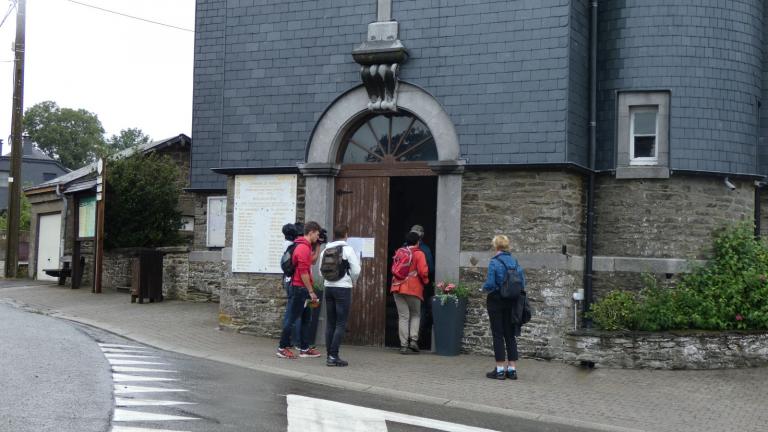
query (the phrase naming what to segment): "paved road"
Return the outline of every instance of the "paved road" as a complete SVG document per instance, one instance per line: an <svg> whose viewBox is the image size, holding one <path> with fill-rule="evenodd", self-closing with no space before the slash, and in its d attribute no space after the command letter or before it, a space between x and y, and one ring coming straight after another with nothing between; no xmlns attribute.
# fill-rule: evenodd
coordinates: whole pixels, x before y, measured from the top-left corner
<svg viewBox="0 0 768 432"><path fill-rule="evenodd" d="M64 321L20 311L6 305L0 305L0 400L0 431L33 432L49 431L54 432L104 432L109 424L109 416L112 408L111 379L108 363L93 340L74 326Z"/></svg>
<svg viewBox="0 0 768 432"><path fill-rule="evenodd" d="M581 429L539 424L531 421L513 420L508 417L377 396L372 394L339 389L156 349L95 328L11 309L0 305L1 345L19 347L3 351L3 364L12 365L2 377L3 389L8 383L17 390L10 400L23 401L37 394L46 395L49 388L58 385L64 398L36 397L41 403L34 407L17 403L14 409L24 413L8 428L0 424L0 431L70 431L107 431L110 415L113 432L165 430L180 431L233 431L404 432L445 430L459 432L516 431L585 431ZM26 354L26 358L39 356L50 344L68 346L70 358L51 356L35 368L48 377L46 384L27 391L28 386L21 386L31 372L21 372L24 352L32 339L39 348ZM67 372L66 387L53 381L66 370L61 363L77 365L78 373ZM63 413L84 413L68 417L74 422L77 416L84 425L59 427ZM24 430L15 426L35 418L34 426ZM295 362L319 362L323 359L300 359ZM0 395L0 406L7 406L4 399ZM109 386L115 388L114 400ZM370 373L388 373L382 369ZM51 339L62 339L59 344Z"/></svg>

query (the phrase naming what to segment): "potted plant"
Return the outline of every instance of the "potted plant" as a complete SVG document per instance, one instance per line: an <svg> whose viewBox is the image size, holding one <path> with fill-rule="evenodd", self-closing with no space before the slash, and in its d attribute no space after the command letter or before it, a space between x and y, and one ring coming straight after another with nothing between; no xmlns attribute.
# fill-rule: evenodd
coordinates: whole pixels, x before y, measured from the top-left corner
<svg viewBox="0 0 768 432"><path fill-rule="evenodd" d="M439 355L453 356L458 355L460 351L469 291L466 287L447 281L442 281L436 284L437 291L432 300L432 308L435 344L435 352Z"/></svg>

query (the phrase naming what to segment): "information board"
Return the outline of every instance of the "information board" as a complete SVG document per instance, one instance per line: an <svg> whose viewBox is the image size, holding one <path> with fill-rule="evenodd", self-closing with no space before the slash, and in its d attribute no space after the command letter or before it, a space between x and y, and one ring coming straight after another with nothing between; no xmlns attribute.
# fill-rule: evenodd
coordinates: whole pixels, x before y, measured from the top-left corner
<svg viewBox="0 0 768 432"><path fill-rule="evenodd" d="M235 177L234 195L232 272L267 273L282 273L279 262L284 250L284 237L282 233L282 225L295 222L296 209L297 175L239 175Z"/></svg>
<svg viewBox="0 0 768 432"><path fill-rule="evenodd" d="M95 237L96 213L96 197L92 196L79 199L78 218L78 237L81 238Z"/></svg>

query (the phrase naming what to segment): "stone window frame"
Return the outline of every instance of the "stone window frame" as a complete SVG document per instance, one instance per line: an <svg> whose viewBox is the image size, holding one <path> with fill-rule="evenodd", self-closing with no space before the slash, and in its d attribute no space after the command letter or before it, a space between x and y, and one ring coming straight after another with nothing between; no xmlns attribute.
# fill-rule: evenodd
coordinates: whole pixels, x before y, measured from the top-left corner
<svg viewBox="0 0 768 432"><path fill-rule="evenodd" d="M620 92L618 96L617 117L617 146L616 177L620 179L659 178L669 178L669 129L670 91L646 91L644 92ZM645 110L654 106L657 110L656 145L657 156L655 161L645 160L633 160L632 149L632 114L638 110Z"/></svg>
<svg viewBox="0 0 768 432"><path fill-rule="evenodd" d="M227 200L227 196L226 195L222 196L211 196L207 197L206 204L206 247L211 248L218 248L226 246L226 234L220 244L212 244L210 239L211 215L210 208L211 200L222 200L226 210ZM224 226L226 226L226 220L227 216L225 211L223 216L224 222Z"/></svg>

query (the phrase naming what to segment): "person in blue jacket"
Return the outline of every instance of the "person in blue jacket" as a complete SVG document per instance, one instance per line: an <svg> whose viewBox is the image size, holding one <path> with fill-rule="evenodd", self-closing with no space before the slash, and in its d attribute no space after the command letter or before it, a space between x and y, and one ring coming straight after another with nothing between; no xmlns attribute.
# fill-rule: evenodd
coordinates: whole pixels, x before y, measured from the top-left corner
<svg viewBox="0 0 768 432"><path fill-rule="evenodd" d="M507 379L517 380L516 363L518 359L517 343L515 336L520 336L520 327L513 321L513 312L516 300L502 298L499 291L505 279L508 268L513 268L517 267L517 261L510 253L510 239L504 235L496 235L491 242L496 253L489 262L487 278L481 289L487 293L487 309L491 328L496 368L485 375L489 378L502 380Z"/></svg>

